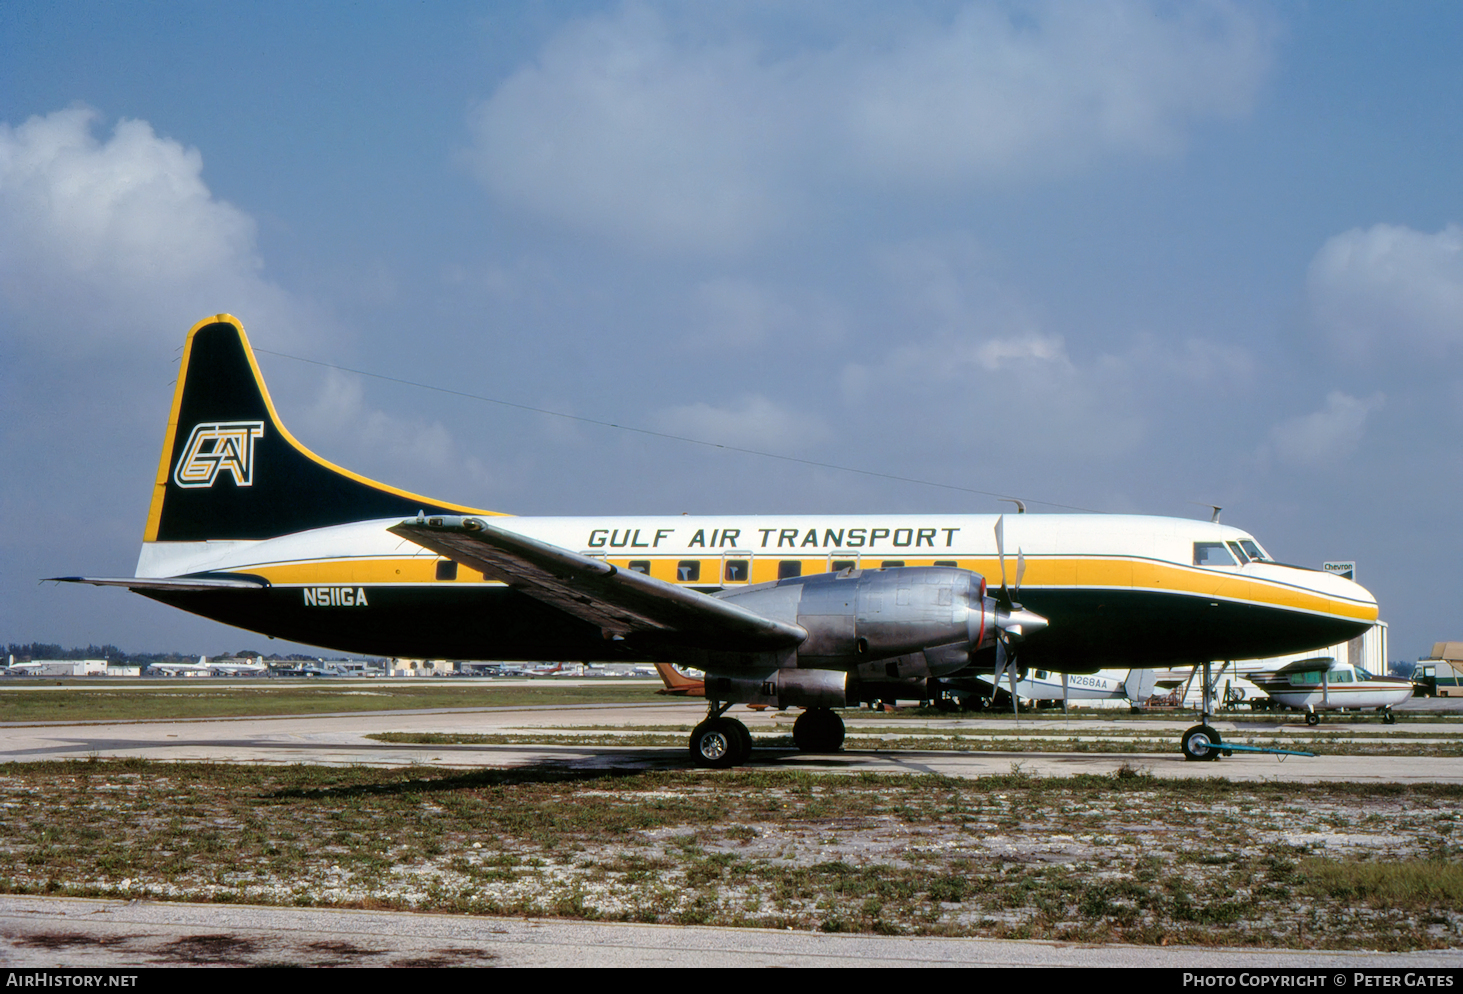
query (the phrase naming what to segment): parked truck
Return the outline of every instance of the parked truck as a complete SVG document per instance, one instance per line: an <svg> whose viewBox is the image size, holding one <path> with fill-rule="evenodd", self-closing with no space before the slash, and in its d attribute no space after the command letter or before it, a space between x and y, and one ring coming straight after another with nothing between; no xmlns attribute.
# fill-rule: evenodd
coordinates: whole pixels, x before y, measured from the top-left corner
<svg viewBox="0 0 1463 994"><path fill-rule="evenodd" d="M1463 642L1439 642L1434 644L1431 657L1419 660L1413 674L1413 681L1418 688L1417 695L1422 696L1463 697Z"/></svg>

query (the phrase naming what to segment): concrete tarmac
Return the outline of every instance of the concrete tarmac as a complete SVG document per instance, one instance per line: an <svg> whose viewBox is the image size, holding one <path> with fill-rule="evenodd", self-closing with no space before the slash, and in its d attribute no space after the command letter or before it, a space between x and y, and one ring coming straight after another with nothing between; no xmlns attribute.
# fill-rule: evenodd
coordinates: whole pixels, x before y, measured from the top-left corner
<svg viewBox="0 0 1463 994"><path fill-rule="evenodd" d="M0 964L12 969L200 965L467 966L1077 966L1081 967L1459 969L1460 951L1397 953L1185 947L1096 946L1030 941L891 937L337 910L0 896ZM366 736L386 731L561 736L694 724L706 713L698 700L646 704L457 709L229 719L0 726L0 763L124 756L169 761L397 766L684 769L690 766L686 748L594 745L413 745L376 742ZM937 773L960 778L1009 773L1015 765L1032 775L1110 774L1127 764L1163 777L1224 776L1233 780L1463 782L1463 762L1456 758L1369 756L1278 757L1239 754L1212 763L1186 762L1176 750L1178 736L1194 719L1142 723L1143 733L1173 739L1169 753L893 752L858 747L859 731L907 725L898 719L869 714L848 720L851 747L835 755L808 756L791 749L758 748L751 766L825 772ZM1350 724L1329 715L1321 730L1344 737L1351 731L1451 739L1463 734L1463 725L1414 721L1389 727L1367 718ZM1022 737L1093 738L1115 727L1107 721L1067 720L1060 716L1020 719ZM1228 742L1312 732L1300 720L1282 727L1237 716L1213 723ZM905 734L935 734L952 726L1014 729L1011 720L963 717L909 722ZM737 711L759 739L787 735L795 713Z"/></svg>
<svg viewBox="0 0 1463 994"><path fill-rule="evenodd" d="M364 712L300 716L73 724L0 725L0 763L119 756L174 761L474 768L555 767L581 769L684 769L691 765L685 747L553 744L553 739L579 734L635 734L638 728L693 725L704 717L704 703L674 700L666 703ZM1172 752L1104 753L1095 739L1087 752L1022 752L886 751L859 746L858 733L867 726L888 727L896 722L873 716L850 719L848 747L833 755L807 755L790 748L757 748L750 766L824 772L932 773L967 778L1009 773L1014 765L1037 776L1108 775L1127 765L1161 777L1224 777L1235 780L1434 782L1463 783L1463 761L1455 757L1375 756L1284 757L1241 753L1212 762L1188 762L1176 751L1179 734L1194 723L1192 716L1141 723L1143 734L1172 740ZM1059 716L1020 719L958 718L897 722L909 734L936 734L950 726L1018 728L1023 736L1061 739L1095 737L1119 721L1068 720ZM426 745L378 742L367 736L384 732L456 734L542 734L546 744ZM1352 723L1330 715L1319 731L1344 737L1350 729L1452 740L1463 735L1463 725L1412 721L1390 727L1368 717ZM1240 716L1217 719L1213 725L1227 741L1240 743L1314 732L1300 720L1281 726ZM788 736L796 713L735 711L757 738Z"/></svg>
<svg viewBox="0 0 1463 994"><path fill-rule="evenodd" d="M297 966L728 967L1161 967L1173 969L1224 969L1326 968L1457 971L1463 960L1455 950L1394 953L1209 947L1102 945L967 938L916 938L709 927L595 923L364 911L0 896L0 965L7 969L157 966Z"/></svg>

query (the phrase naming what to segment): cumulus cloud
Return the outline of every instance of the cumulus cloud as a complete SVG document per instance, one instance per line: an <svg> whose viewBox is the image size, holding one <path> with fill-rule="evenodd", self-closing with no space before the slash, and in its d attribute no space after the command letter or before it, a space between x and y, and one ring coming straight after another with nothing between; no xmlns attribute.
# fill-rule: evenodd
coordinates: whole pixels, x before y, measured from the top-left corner
<svg viewBox="0 0 1463 994"><path fill-rule="evenodd" d="M1178 408L1191 417L1205 405L1252 390L1257 376L1255 358L1242 347L1195 338L1173 340L1141 333L1096 350L1055 330L1039 305L1001 273L1001 263L972 238L951 235L883 247L875 254L883 300L891 302L889 312L868 316L870 322L898 332L878 336L880 344L844 366L840 381L846 406L870 406L905 425L923 418L921 430L905 433L911 439L932 432L949 437L951 425L967 426L961 443L974 457L1010 459L1016 452L1089 464L1133 455L1169 435Z"/></svg>
<svg viewBox="0 0 1463 994"><path fill-rule="evenodd" d="M826 423L819 417L795 410L760 395L745 395L733 404L718 407L703 402L671 408L660 413L655 422L660 431L723 445L779 452L794 452L827 439L831 434Z"/></svg>
<svg viewBox="0 0 1463 994"><path fill-rule="evenodd" d="M95 138L96 112L76 106L12 126L0 122L0 308L9 313L15 333L44 348L64 352L147 341L178 342L188 326L208 314L231 311L268 334L282 324L300 325L301 304L261 277L253 219L237 208L214 197L202 179L201 153L157 136L146 121L121 120L105 142Z"/></svg>
<svg viewBox="0 0 1463 994"><path fill-rule="evenodd" d="M967 4L946 25L924 24L852 72L844 116L853 148L865 164L893 183L924 179L956 184L975 179L1004 179L1063 171L1105 154L1170 153L1182 145L1185 127L1197 118L1239 116L1249 108L1270 60L1267 29L1228 5L1183 5L1163 9L1147 3L1040 3L1023 15L993 4Z"/></svg>
<svg viewBox="0 0 1463 994"><path fill-rule="evenodd" d="M942 194L974 184L1017 181L1067 172L1102 156L1172 153L1195 120L1238 116L1248 110L1268 68L1273 33L1265 23L1227 3L1168 5L1114 0L1100 4L1046 3L1016 10L991 2L971 2L944 19L909 11L896 30L872 37L853 20L818 25L804 34L821 40L788 48L749 18L705 18L637 3L569 24L549 41L536 61L508 77L470 116L474 140L466 159L488 189L507 205L640 244L724 251L742 248L803 216L812 203L855 190L915 190Z"/></svg>
<svg viewBox="0 0 1463 994"><path fill-rule="evenodd" d="M1453 224L1432 235L1402 226L1378 224L1368 229L1353 229L1329 239L1313 259L1308 274L1308 293L1313 320L1346 356L1357 359L1393 350L1405 355L1437 356L1449 347L1463 344L1463 230Z"/></svg>
<svg viewBox="0 0 1463 994"><path fill-rule="evenodd" d="M1267 445L1262 448L1262 455L1273 454L1281 463L1312 469L1326 468L1344 460L1355 452L1361 441L1368 416L1383 406L1385 397L1379 393L1361 400L1338 390L1328 394L1325 406L1321 410L1287 420L1273 427Z"/></svg>

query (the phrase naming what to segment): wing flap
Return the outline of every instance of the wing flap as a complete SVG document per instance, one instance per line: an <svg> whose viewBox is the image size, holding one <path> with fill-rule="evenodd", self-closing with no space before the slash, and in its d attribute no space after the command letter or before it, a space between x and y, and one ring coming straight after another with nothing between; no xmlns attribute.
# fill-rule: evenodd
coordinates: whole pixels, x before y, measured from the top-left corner
<svg viewBox="0 0 1463 994"><path fill-rule="evenodd" d="M797 646L808 634L799 626L767 617L732 603L598 560L508 530L480 518L460 516L437 516L405 520L388 531L471 567L526 594L594 624L612 636L653 636L666 641L738 651L758 651Z"/></svg>

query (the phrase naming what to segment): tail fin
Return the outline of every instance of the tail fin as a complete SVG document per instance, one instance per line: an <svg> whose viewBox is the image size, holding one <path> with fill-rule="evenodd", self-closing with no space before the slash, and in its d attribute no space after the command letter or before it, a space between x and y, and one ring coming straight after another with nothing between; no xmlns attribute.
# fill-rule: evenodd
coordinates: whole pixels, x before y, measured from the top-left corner
<svg viewBox="0 0 1463 994"><path fill-rule="evenodd" d="M358 520L432 512L481 514L485 512L432 500L365 479L317 457L293 438L278 419L240 321L223 313L200 322L190 330L184 350L144 538L145 542L262 539Z"/></svg>
<svg viewBox="0 0 1463 994"><path fill-rule="evenodd" d="M679 671L673 665L666 663L655 663L654 665L666 688L655 693L674 696L691 696L696 697L705 696L704 682L692 679Z"/></svg>

